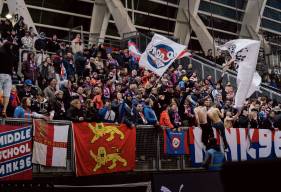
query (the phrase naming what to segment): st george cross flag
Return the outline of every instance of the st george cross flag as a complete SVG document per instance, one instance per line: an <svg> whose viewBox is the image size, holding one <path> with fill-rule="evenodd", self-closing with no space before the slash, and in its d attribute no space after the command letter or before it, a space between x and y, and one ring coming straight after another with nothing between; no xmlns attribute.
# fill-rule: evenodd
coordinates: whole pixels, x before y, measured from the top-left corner
<svg viewBox="0 0 281 192"><path fill-rule="evenodd" d="M173 131L169 129L165 129L167 130L164 130L164 153L171 155L178 155L189 154L188 142L187 139L188 139L186 131Z"/></svg>
<svg viewBox="0 0 281 192"><path fill-rule="evenodd" d="M49 124L45 121L41 120L34 120L34 134L33 155L32 162L36 164L40 164L45 166L62 167L66 167L67 144L69 125L61 125Z"/></svg>
<svg viewBox="0 0 281 192"><path fill-rule="evenodd" d="M243 39L233 40L228 42L219 48L223 50L227 50L230 53L231 57L235 59L235 66L237 69L237 91L235 97L235 108L242 108L246 99L250 97L254 92L259 90L259 87L261 82L261 78L256 71L256 67L259 51L260 46L260 42L255 40Z"/></svg>
<svg viewBox="0 0 281 192"><path fill-rule="evenodd" d="M142 53L141 58L139 64L140 66L152 71L161 77L163 74L173 62L177 59L178 55L182 53L186 47L186 46L177 43L163 36L156 34L155 34L152 39L150 43L148 44L144 53Z"/></svg>

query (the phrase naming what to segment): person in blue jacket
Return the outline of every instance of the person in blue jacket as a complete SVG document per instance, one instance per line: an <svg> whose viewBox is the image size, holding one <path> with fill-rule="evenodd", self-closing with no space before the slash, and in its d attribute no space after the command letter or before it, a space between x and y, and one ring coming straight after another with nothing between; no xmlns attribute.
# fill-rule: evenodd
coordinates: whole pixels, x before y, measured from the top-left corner
<svg viewBox="0 0 281 192"><path fill-rule="evenodd" d="M223 151L222 153L218 144L217 146L217 140L214 138L210 138L209 141L206 153L205 162L204 160L203 166L209 170L210 171L217 171L221 170L223 164L225 160L225 157Z"/></svg>
<svg viewBox="0 0 281 192"><path fill-rule="evenodd" d="M149 125L154 125L158 124L157 116L156 116L155 112L152 108L153 104L153 101L149 98L148 97L145 101L144 112L145 119L146 119Z"/></svg>

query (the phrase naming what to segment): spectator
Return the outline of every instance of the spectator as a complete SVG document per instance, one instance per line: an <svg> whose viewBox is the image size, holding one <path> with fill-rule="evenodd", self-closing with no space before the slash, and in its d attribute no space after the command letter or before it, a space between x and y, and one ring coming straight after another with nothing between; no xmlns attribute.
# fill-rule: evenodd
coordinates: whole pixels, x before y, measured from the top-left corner
<svg viewBox="0 0 281 192"><path fill-rule="evenodd" d="M51 39L47 42L47 50L50 52L57 52L60 48L60 42L59 42L56 34L54 34Z"/></svg>
<svg viewBox="0 0 281 192"><path fill-rule="evenodd" d="M61 90L55 92L55 100L51 103L53 111L53 114L51 114L51 121L52 119L55 120L64 120L65 118L65 113L66 111L64 106L63 97L63 91L59 91Z"/></svg>
<svg viewBox="0 0 281 192"><path fill-rule="evenodd" d="M39 86L43 88L44 89L47 87L47 83L50 78L55 78L55 72L54 67L52 61L50 57L47 57L45 61L43 62L44 63L38 66L40 74L38 82Z"/></svg>
<svg viewBox="0 0 281 192"><path fill-rule="evenodd" d="M237 126L235 127L242 128L248 128L249 126L248 110L245 108L242 110L242 114L241 114L238 119Z"/></svg>
<svg viewBox="0 0 281 192"><path fill-rule="evenodd" d="M27 79L31 80L33 84L37 84L38 76L39 72L39 68L38 68L34 57L35 57L34 53L30 52L27 56L27 60L24 62L23 61L22 68L22 72L24 76L24 79L27 80Z"/></svg>
<svg viewBox="0 0 281 192"><path fill-rule="evenodd" d="M81 102L77 99L75 99L71 101L70 107L67 111L66 115L67 119L75 122L79 122L84 121L85 117L84 119L84 112L81 107Z"/></svg>
<svg viewBox="0 0 281 192"><path fill-rule="evenodd" d="M45 116L48 117L50 117L50 114L53 109L52 108L50 101L45 97L44 93L40 91L41 92L37 92L36 98L32 101L31 108L32 111ZM52 111L52 115L53 117L53 113Z"/></svg>
<svg viewBox="0 0 281 192"><path fill-rule="evenodd" d="M4 117L6 117L7 107L9 102L10 94L12 86L12 81L11 77L13 69L13 68L17 68L16 65L16 60L11 50L12 50L13 46L10 42L5 42L3 46L0 49L0 56L2 64L0 68L0 89L4 90L3 91L3 108L1 112L1 116Z"/></svg>
<svg viewBox="0 0 281 192"><path fill-rule="evenodd" d="M147 120L149 125L153 125L158 124L157 116L156 116L155 112L152 108L153 104L153 101L152 100L148 98L148 99L145 100L144 113L145 119Z"/></svg>
<svg viewBox="0 0 281 192"><path fill-rule="evenodd" d="M34 88L31 80L28 79L24 81L24 83L23 87L19 87L18 89L19 90L18 92L19 98L21 101L23 97L28 97L32 99L35 98L36 94L37 94L37 90Z"/></svg>
<svg viewBox="0 0 281 192"><path fill-rule="evenodd" d="M16 86L13 85L11 91L10 97L9 99L9 103L7 109L7 115L8 117L12 117L14 113L15 108L20 105L20 100L18 96Z"/></svg>
<svg viewBox="0 0 281 192"><path fill-rule="evenodd" d="M205 167L210 171L217 171L221 170L223 163L225 160L224 153L221 152L219 147L215 138L211 138L208 145L207 150L207 151L203 165Z"/></svg>
<svg viewBox="0 0 281 192"><path fill-rule="evenodd" d="M172 129L174 128L174 126L171 121L169 115L168 109L168 105L164 105L162 109L163 109L163 110L160 116L159 125L166 127L170 127L168 128Z"/></svg>
<svg viewBox="0 0 281 192"><path fill-rule="evenodd" d="M143 107L142 104L138 103L140 104L137 104L137 106L133 108L133 114L134 124L139 125L146 125L148 123L146 119L145 118L143 111Z"/></svg>
<svg viewBox="0 0 281 192"><path fill-rule="evenodd" d="M30 119L33 118L40 118L46 120L48 120L48 117L45 116L37 113L36 112L32 112L30 108L31 106L31 99L27 97L24 97L21 102L21 105L16 108L14 112L14 118L26 118Z"/></svg>
<svg viewBox="0 0 281 192"><path fill-rule="evenodd" d="M48 85L44 90L44 95L48 98L50 102L53 102L55 99L56 86L57 82L56 79L52 78L53 79L49 79L49 83Z"/></svg>
<svg viewBox="0 0 281 192"><path fill-rule="evenodd" d="M25 33L25 36L21 38L22 48L24 49L28 49L26 50L31 51L33 48L33 38L31 37L29 32L27 30Z"/></svg>
<svg viewBox="0 0 281 192"><path fill-rule="evenodd" d="M83 52L84 47L83 43L81 39L81 35L80 34L76 34L76 37L72 40L71 45L72 50L73 54L75 54L79 52Z"/></svg>
<svg viewBox="0 0 281 192"><path fill-rule="evenodd" d="M95 87L94 92L95 95L93 99L94 104L96 108L96 109L100 110L99 109L103 108L102 94L101 89L100 87Z"/></svg>
<svg viewBox="0 0 281 192"><path fill-rule="evenodd" d="M47 50L47 41L49 40L47 40L44 32L40 32L39 37L35 42L35 45L34 46L37 51L39 51L43 52Z"/></svg>
<svg viewBox="0 0 281 192"><path fill-rule="evenodd" d="M94 103L91 99L87 99L85 103L86 108L85 110L86 114L85 116L85 120L89 122L96 122L100 121L98 116L98 112L94 105ZM109 116L112 114L107 115Z"/></svg>
<svg viewBox="0 0 281 192"><path fill-rule="evenodd" d="M99 110L99 118L104 122L112 123L115 122L115 113L111 108L111 103L108 101L106 101L104 106Z"/></svg>
<svg viewBox="0 0 281 192"><path fill-rule="evenodd" d="M169 114L171 121L174 126L174 127L178 128L178 127L182 126L182 124L180 116L178 111L178 107L176 103L175 103L171 105L171 110Z"/></svg>
<svg viewBox="0 0 281 192"><path fill-rule="evenodd" d="M85 70L86 61L86 57L83 56L82 52L77 52L75 55L75 66L76 72L78 76L79 77L83 77Z"/></svg>

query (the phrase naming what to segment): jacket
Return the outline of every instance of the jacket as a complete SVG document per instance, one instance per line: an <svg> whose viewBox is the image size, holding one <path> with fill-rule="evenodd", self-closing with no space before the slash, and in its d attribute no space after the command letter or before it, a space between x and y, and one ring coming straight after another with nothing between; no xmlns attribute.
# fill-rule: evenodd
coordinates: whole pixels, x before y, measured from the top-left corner
<svg viewBox="0 0 281 192"><path fill-rule="evenodd" d="M38 78L39 70L35 62L32 62L27 60L27 61L24 62L22 66L22 72L23 74L25 79L29 79L33 81L34 84L35 82Z"/></svg>
<svg viewBox="0 0 281 192"><path fill-rule="evenodd" d="M157 118L154 110L149 106L145 106L144 109L144 113L145 119L149 122L147 123L153 125L157 123Z"/></svg>
<svg viewBox="0 0 281 192"><path fill-rule="evenodd" d="M81 121L79 119L80 117L84 117L84 113L83 110L80 109L80 110L72 106L67 110L66 116L67 118L68 119L75 122Z"/></svg>
<svg viewBox="0 0 281 192"><path fill-rule="evenodd" d="M166 126L170 128L174 128L173 124L171 123L169 115L167 110L165 110L161 113L160 118L159 124L162 126Z"/></svg>
<svg viewBox="0 0 281 192"><path fill-rule="evenodd" d="M7 45L4 44L0 49L0 59L1 57L0 64L0 74L12 74L13 67L16 68L16 58L12 53L10 49L9 51L9 47L8 43Z"/></svg>

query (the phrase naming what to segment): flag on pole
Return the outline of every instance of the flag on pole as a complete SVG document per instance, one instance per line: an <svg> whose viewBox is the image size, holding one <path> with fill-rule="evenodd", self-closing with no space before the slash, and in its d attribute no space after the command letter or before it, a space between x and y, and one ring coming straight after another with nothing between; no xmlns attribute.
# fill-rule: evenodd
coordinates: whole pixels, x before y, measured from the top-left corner
<svg viewBox="0 0 281 192"><path fill-rule="evenodd" d="M223 45L219 47L222 50L227 50L235 61L234 61L237 72L237 91L235 97L235 103L234 108L242 108L246 99L250 97L254 92L259 90L259 87L261 82L261 78L256 71L256 67L259 51L260 46L260 42L255 40L243 39L239 39L230 41Z"/></svg>
<svg viewBox="0 0 281 192"><path fill-rule="evenodd" d="M186 49L184 50L178 55L177 59L180 59L186 57L192 57L192 54Z"/></svg>
<svg viewBox="0 0 281 192"><path fill-rule="evenodd" d="M152 39L150 43L148 44L144 53L142 53L139 64L140 64L140 66L152 71L161 77L163 74L168 68L178 57L186 48L186 46L177 43L163 36L156 34L155 34Z"/></svg>
<svg viewBox="0 0 281 192"><path fill-rule="evenodd" d="M49 124L46 122L42 120L34 120L34 134L33 155L32 162L36 164L40 164L46 166L62 167L66 167L67 142L69 125L59 125Z"/></svg>

